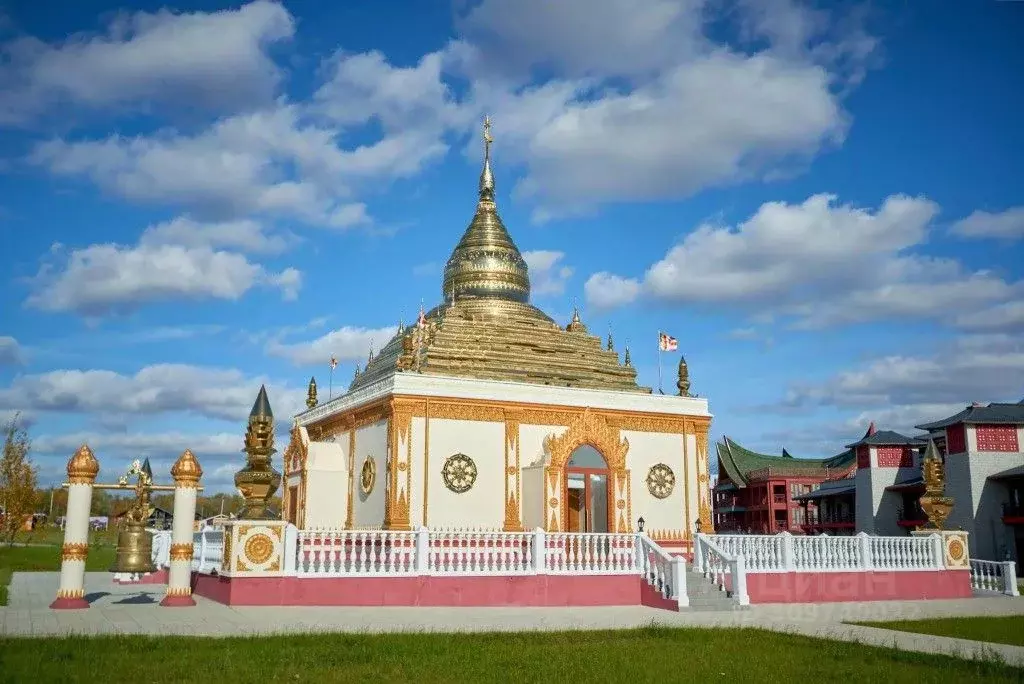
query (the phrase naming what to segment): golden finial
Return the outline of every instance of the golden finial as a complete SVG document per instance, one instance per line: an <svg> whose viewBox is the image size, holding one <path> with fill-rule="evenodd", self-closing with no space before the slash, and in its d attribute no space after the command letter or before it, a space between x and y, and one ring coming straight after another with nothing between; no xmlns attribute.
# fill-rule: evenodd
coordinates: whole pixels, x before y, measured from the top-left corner
<svg viewBox="0 0 1024 684"><path fill-rule="evenodd" d="M677 381L678 395L684 397L690 397L690 382L688 372L688 367L685 358L685 356L681 355L678 367L678 379Z"/></svg>
<svg viewBox="0 0 1024 684"><path fill-rule="evenodd" d="M608 351L614 351L614 344L611 329L609 326L609 330L607 338L607 344L606 346Z"/></svg>
<svg viewBox="0 0 1024 684"><path fill-rule="evenodd" d="M308 386L306 404L307 408L312 409L318 405L317 388L315 377L311 377Z"/></svg>
<svg viewBox="0 0 1024 684"><path fill-rule="evenodd" d="M486 199L493 200L495 185L490 163L490 147L493 142L493 138L491 134L491 120L489 116L485 116L483 126L483 137L485 145L485 154L484 163L480 178L479 188L482 200Z"/></svg>
<svg viewBox="0 0 1024 684"><path fill-rule="evenodd" d="M359 362L355 363L354 372L354 379L359 377L360 373L360 367L358 363Z"/></svg>
<svg viewBox="0 0 1024 684"><path fill-rule="evenodd" d="M373 361L374 357L374 351L372 345L371 345L369 349L369 351L367 363L367 369L372 361Z"/></svg>
<svg viewBox="0 0 1024 684"><path fill-rule="evenodd" d="M202 469L197 459L191 450L186 449L177 460L170 470L171 474L177 486L185 488L197 488L200 479L203 473Z"/></svg>
<svg viewBox="0 0 1024 684"><path fill-rule="evenodd" d="M92 484L95 480L100 468L99 464L92 451L87 445L83 444L72 456L67 465L67 473L69 484Z"/></svg>
<svg viewBox="0 0 1024 684"><path fill-rule="evenodd" d="M624 364L627 368L631 366L631 357L629 348L628 343L625 347L624 356Z"/></svg>
<svg viewBox="0 0 1024 684"><path fill-rule="evenodd" d="M570 332L587 332L587 328L582 322L579 313L578 308L574 305L573 314L570 323L566 326L566 330Z"/></svg>

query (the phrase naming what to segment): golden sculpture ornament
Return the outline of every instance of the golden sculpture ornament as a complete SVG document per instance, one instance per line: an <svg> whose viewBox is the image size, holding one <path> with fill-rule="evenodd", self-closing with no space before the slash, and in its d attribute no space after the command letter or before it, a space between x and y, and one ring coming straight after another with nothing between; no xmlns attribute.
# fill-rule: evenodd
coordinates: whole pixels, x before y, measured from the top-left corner
<svg viewBox="0 0 1024 684"><path fill-rule="evenodd" d="M171 469L171 474L176 486L184 488L197 488L201 477L203 473L201 466L192 451L187 448L177 460Z"/></svg>
<svg viewBox="0 0 1024 684"><path fill-rule="evenodd" d="M100 468L99 464L92 451L88 446L83 444L72 456L67 465L67 473L69 484L93 484Z"/></svg>
<svg viewBox="0 0 1024 684"><path fill-rule="evenodd" d="M88 555L88 543L67 543L62 546L62 560L67 560L72 561L76 560L85 562Z"/></svg>
<svg viewBox="0 0 1024 684"><path fill-rule="evenodd" d="M958 562L963 560L965 553L964 545L960 539L954 538L950 540L947 549L948 555L953 562Z"/></svg>
<svg viewBox="0 0 1024 684"><path fill-rule="evenodd" d="M646 480L647 486L650 493L655 497L659 499L664 499L671 495L675 485L675 476L671 468L667 464L660 463L650 467Z"/></svg>
<svg viewBox="0 0 1024 684"><path fill-rule="evenodd" d="M442 477L447 488L456 493L464 493L471 489L477 477L477 468L472 459L464 454L456 454L446 459L442 469Z"/></svg>
<svg viewBox="0 0 1024 684"><path fill-rule="evenodd" d="M261 565L267 562L273 553L274 545L270 537L265 534L259 533L250 537L247 541L244 547L245 556L248 561L256 565Z"/></svg>
<svg viewBox="0 0 1024 684"><path fill-rule="evenodd" d="M193 543L179 543L177 544L171 544L169 552L169 559L172 561L191 561L193 558Z"/></svg>
<svg viewBox="0 0 1024 684"><path fill-rule="evenodd" d="M360 487L363 494L368 495L373 491L376 478L376 464L372 457L368 455L365 459L360 472Z"/></svg>

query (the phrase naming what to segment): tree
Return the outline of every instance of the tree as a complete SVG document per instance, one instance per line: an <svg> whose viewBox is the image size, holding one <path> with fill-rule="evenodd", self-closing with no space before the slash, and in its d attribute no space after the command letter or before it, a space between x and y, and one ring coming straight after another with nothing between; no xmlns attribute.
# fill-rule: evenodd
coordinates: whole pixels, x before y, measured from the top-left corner
<svg viewBox="0 0 1024 684"><path fill-rule="evenodd" d="M9 545L13 543L15 535L22 527L26 516L35 512L34 507L36 495L36 470L31 462L29 454L31 446L26 429L21 424L19 413L3 425L4 439L3 455L0 459L0 506L3 510L2 522L0 522L0 533Z"/></svg>

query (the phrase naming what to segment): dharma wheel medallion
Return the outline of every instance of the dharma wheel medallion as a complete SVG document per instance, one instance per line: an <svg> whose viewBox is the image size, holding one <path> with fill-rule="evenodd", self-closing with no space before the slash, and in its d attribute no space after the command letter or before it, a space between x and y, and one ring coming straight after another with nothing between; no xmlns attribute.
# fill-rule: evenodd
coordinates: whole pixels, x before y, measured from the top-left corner
<svg viewBox="0 0 1024 684"><path fill-rule="evenodd" d="M274 544L270 537L265 534L256 534L249 538L244 547L244 552L247 560L256 565L261 565L271 558L274 548Z"/></svg>
<svg viewBox="0 0 1024 684"><path fill-rule="evenodd" d="M647 476L646 481L649 492L655 497L659 499L663 499L668 497L674 489L675 481L675 477L673 472L669 466L660 463L651 467Z"/></svg>
<svg viewBox="0 0 1024 684"><path fill-rule="evenodd" d="M375 484L376 474L376 466L372 456L368 455L363 463L360 474L360 487L364 495L369 495L373 490Z"/></svg>
<svg viewBox="0 0 1024 684"><path fill-rule="evenodd" d="M477 477L477 467L471 458L463 454L455 454L446 460L442 469L442 477L447 488L456 493L463 493L471 489Z"/></svg>

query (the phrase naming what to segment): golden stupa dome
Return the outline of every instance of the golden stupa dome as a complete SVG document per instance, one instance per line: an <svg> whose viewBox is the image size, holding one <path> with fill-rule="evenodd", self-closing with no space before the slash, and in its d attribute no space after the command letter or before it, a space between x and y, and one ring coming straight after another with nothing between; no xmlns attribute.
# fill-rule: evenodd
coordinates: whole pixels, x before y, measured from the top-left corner
<svg viewBox="0 0 1024 684"><path fill-rule="evenodd" d="M100 466L92 451L87 445L83 444L72 456L67 465L67 473L70 483L93 483L98 474Z"/></svg>
<svg viewBox="0 0 1024 684"><path fill-rule="evenodd" d="M442 287L445 304L460 303L467 312L501 315L518 315L550 322L547 316L529 304L530 284L527 264L508 232L497 210L495 199L495 184L490 162L490 119L484 119L485 156L479 182L479 197L476 211L468 227L446 263Z"/></svg>
<svg viewBox="0 0 1024 684"><path fill-rule="evenodd" d="M184 486L197 486L203 473L202 469L197 459L191 450L186 449L177 460L171 469L171 474L176 484Z"/></svg>

